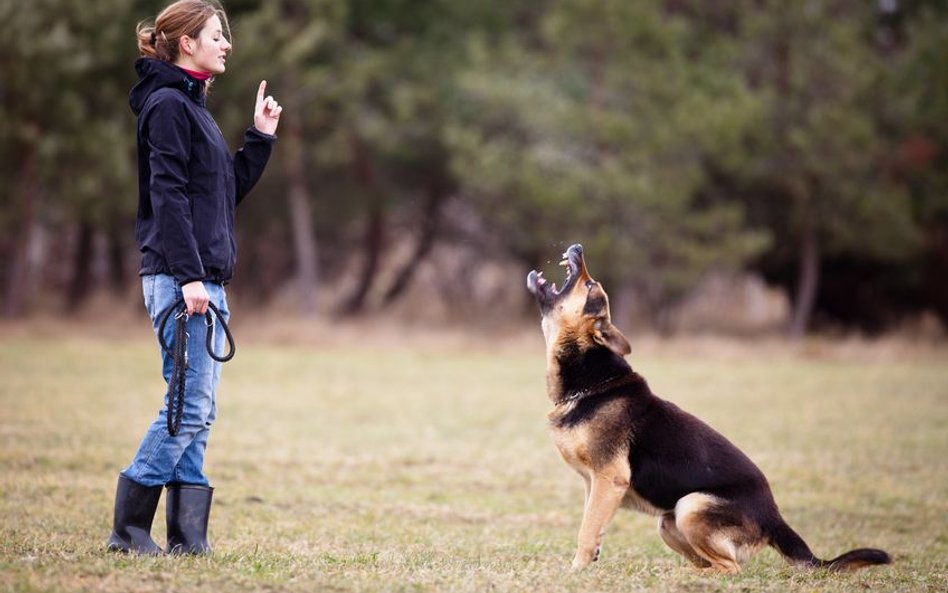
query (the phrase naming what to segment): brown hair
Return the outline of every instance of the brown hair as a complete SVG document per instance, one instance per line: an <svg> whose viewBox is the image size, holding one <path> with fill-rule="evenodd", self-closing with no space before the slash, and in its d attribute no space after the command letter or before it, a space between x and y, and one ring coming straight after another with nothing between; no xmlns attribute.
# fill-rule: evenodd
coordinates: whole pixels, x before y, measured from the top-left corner
<svg viewBox="0 0 948 593"><path fill-rule="evenodd" d="M216 14L221 19L224 36L230 41L230 31L225 12L221 6L212 0L177 0L168 6L158 14L153 24L146 20L139 23L136 30L139 53L140 57L148 57L170 62L176 61L179 55L179 41L181 37L186 36L197 39L207 20Z"/></svg>

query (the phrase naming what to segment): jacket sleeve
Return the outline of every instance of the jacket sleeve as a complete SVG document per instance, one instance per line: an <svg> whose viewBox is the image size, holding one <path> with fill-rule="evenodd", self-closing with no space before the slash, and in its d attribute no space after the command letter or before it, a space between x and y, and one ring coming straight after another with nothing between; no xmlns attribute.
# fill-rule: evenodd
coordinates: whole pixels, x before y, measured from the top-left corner
<svg viewBox="0 0 948 593"><path fill-rule="evenodd" d="M191 152L191 125L183 105L172 100L156 100L147 117L147 140L150 151L150 198L159 233L163 255L174 277L182 284L197 280L203 280L206 274L201 260L193 226L191 203L187 190L189 175L188 168Z"/></svg>
<svg viewBox="0 0 948 593"><path fill-rule="evenodd" d="M234 171L236 183L236 203L239 204L260 178L269 159L276 136L263 133L251 126L245 133L243 147L236 154L234 158Z"/></svg>

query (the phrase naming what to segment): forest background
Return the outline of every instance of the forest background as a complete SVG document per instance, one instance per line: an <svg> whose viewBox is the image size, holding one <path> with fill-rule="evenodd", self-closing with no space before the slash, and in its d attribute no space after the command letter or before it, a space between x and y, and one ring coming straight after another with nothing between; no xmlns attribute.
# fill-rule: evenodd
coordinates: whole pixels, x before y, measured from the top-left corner
<svg viewBox="0 0 948 593"><path fill-rule="evenodd" d="M669 333L689 327L685 313L710 294L719 299L704 320L719 321L727 304L738 306L734 322L716 327L775 331L856 330L876 334L924 320L943 328L948 316L948 5L936 0L699 1L695 0L228 0L234 47L226 73L214 82L208 106L234 149L249 123L258 80L285 106L274 154L264 178L238 212L239 261L232 294L245 305L306 316L403 315L440 321L535 319L523 280L531 267L553 271L559 253L573 241L585 244L593 273L609 289L618 321ZM135 119L126 101L135 78L135 26L166 4L151 0L0 0L0 294L4 318L79 314L102 298L137 299Z"/></svg>

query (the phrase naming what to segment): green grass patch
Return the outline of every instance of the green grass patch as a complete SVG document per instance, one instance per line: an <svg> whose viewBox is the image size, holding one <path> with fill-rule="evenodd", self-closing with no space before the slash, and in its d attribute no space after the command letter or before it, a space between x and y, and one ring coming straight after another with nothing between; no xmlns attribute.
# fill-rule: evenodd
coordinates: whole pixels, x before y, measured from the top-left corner
<svg viewBox="0 0 948 593"><path fill-rule="evenodd" d="M583 484L560 460L547 434L542 347L515 349L405 347L325 348L249 344L225 368L206 466L216 489L210 536L216 552L205 558L140 558L105 553L116 479L160 405L162 389L156 346L148 340L8 336L0 339L0 591L466 591L934 591L948 590L948 369L943 356L850 362L807 358L784 352L721 357L640 353L631 358L656 392L706 420L740 446L767 473L784 516L820 556L830 557L856 546L882 547L894 555L895 565L842 575L790 570L772 549L760 553L739 576L711 576L692 569L658 539L655 518L620 511L606 536L601 560L580 574L567 573L582 509ZM152 535L164 543L163 502Z"/></svg>

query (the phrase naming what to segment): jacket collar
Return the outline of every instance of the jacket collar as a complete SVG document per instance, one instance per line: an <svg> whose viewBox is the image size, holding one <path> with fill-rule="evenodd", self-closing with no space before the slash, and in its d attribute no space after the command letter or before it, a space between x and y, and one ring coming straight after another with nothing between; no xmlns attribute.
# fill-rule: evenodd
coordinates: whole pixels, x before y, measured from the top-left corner
<svg viewBox="0 0 948 593"><path fill-rule="evenodd" d="M152 58L139 58L134 65L140 79L129 93L129 101L133 112L138 115L144 107L145 103L150 95L161 88L175 88L181 91L191 100L202 107L206 106L206 82L195 79L182 69L172 63Z"/></svg>

